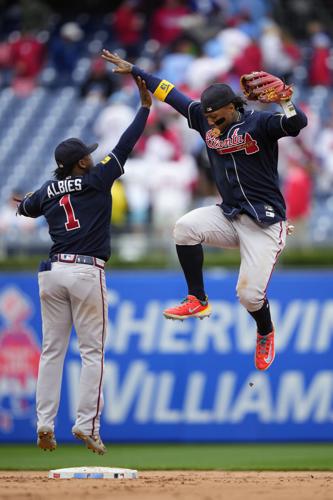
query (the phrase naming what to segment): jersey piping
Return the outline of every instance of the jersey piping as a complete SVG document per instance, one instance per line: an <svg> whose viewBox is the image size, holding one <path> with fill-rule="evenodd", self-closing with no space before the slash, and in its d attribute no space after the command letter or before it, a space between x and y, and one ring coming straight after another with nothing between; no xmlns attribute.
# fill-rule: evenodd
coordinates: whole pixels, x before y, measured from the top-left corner
<svg viewBox="0 0 333 500"><path fill-rule="evenodd" d="M195 105L195 101L191 101L191 102L188 107L188 119L190 127L190 128L194 128L192 126L191 113L190 115L191 107L194 103Z"/></svg>
<svg viewBox="0 0 333 500"><path fill-rule="evenodd" d="M116 155L112 152L110 154L114 157L118 164L120 168L120 170L122 173L122 174L124 173L124 169Z"/></svg>
<svg viewBox="0 0 333 500"><path fill-rule="evenodd" d="M284 128L282 124L282 120L284 116L285 115L281 114L280 123L281 128L286 135L288 135L288 133Z"/></svg>

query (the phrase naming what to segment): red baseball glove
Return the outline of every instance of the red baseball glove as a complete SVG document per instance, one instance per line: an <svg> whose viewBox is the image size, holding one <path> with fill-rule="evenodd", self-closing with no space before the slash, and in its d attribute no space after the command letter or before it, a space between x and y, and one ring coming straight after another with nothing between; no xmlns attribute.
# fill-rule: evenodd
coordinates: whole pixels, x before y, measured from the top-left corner
<svg viewBox="0 0 333 500"><path fill-rule="evenodd" d="M291 99L293 92L291 85L286 85L280 78L263 71L258 71L241 76L240 81L241 89L248 100L256 100L265 103L279 103L283 101L287 101Z"/></svg>

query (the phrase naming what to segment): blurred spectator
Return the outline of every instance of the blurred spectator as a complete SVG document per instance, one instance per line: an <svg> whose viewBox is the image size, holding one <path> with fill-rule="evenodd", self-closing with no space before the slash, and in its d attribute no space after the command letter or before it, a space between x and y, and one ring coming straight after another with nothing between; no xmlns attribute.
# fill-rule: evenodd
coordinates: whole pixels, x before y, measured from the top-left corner
<svg viewBox="0 0 333 500"><path fill-rule="evenodd" d="M291 161L295 161L306 167L308 171L313 173L318 170L317 160L315 152L318 134L320 127L320 120L317 112L308 105L303 102L298 104L300 108L308 116L308 126L301 130L297 138L285 137L280 140L279 147L279 161L278 166L280 179L284 180L288 176L289 165Z"/></svg>
<svg viewBox="0 0 333 500"><path fill-rule="evenodd" d="M17 206L17 202L13 200L13 198L22 199L24 195L20 190L15 189L8 198L5 204L1 207L0 230L0 256L8 254L12 248L21 248L24 246L28 246L36 239L39 222L35 219L30 219L23 217L16 216ZM18 234L20 239L18 241Z"/></svg>
<svg viewBox="0 0 333 500"><path fill-rule="evenodd" d="M291 34L282 29L281 33L282 47L283 52L282 56L288 58L291 62L289 70L286 68L284 73L280 76L288 83L292 83L293 75L296 66L300 63L301 57L301 53L300 48L295 41Z"/></svg>
<svg viewBox="0 0 333 500"><path fill-rule="evenodd" d="M251 21L260 20L269 15L272 8L272 2L265 0L231 0L233 1L216 0L224 7L229 18L231 20L240 16L243 17L245 13Z"/></svg>
<svg viewBox="0 0 333 500"><path fill-rule="evenodd" d="M38 75L40 74L44 61L46 51L44 43L43 44L33 32L22 32L21 34L17 33L12 34L10 38L10 54L11 66L13 73L12 85L15 91L21 94L26 94L31 92L36 85Z"/></svg>
<svg viewBox="0 0 333 500"><path fill-rule="evenodd" d="M323 29L322 25L318 21L314 21L308 24L308 31L311 37L311 51L309 63L309 84L312 86L322 85L323 86L329 86L332 82L330 66L329 67L330 59L330 49L331 43L330 39Z"/></svg>
<svg viewBox="0 0 333 500"><path fill-rule="evenodd" d="M121 46L126 52L128 58L132 59L139 55L142 48L142 33L144 25L143 15L138 11L139 1L137 0L124 0L116 10L113 16L113 27L115 31L115 35L117 40Z"/></svg>
<svg viewBox="0 0 333 500"><path fill-rule="evenodd" d="M300 52L290 36L283 32L277 24L270 20L267 20L264 25L262 35L260 39L260 44L263 60L264 70L276 75L287 81L289 81L296 65L300 57Z"/></svg>
<svg viewBox="0 0 333 500"><path fill-rule="evenodd" d="M259 71L262 67L262 57L261 50L259 46L255 40L251 40L250 42L238 56L234 59L233 64L232 71L238 78L245 74L249 73L253 71Z"/></svg>
<svg viewBox="0 0 333 500"><path fill-rule="evenodd" d="M173 227L178 218L191 208L193 191L196 185L198 177L196 165L192 156L188 155L183 155L176 161L172 161L173 150L169 143L160 136L154 136L149 139L146 150L145 158L148 164L153 167L149 176L148 182L150 190L150 196L152 211L152 221L156 236L168 246L173 244L170 239L170 235Z"/></svg>
<svg viewBox="0 0 333 500"><path fill-rule="evenodd" d="M121 231L124 227L126 223L127 219L127 212L128 208L126 196L124 187L122 182L119 178L113 183L111 192L112 196L112 210L111 219L112 231Z"/></svg>
<svg viewBox="0 0 333 500"><path fill-rule="evenodd" d="M245 33L238 28L240 27L227 27L229 28L224 28L212 39L204 46L204 51L211 57L215 58L220 57L224 57L229 60L231 64L233 60L237 57L241 55L246 46L248 46L251 41L250 37Z"/></svg>
<svg viewBox="0 0 333 500"><path fill-rule="evenodd" d="M174 133L176 133L179 140L181 144L181 149L183 154L190 154L195 156L202 147L202 140L195 130L189 128L187 120L183 116L176 112L170 106L171 113L168 119L168 127L172 129ZM199 97L192 93L186 88L184 88L184 93L194 99Z"/></svg>
<svg viewBox="0 0 333 500"><path fill-rule="evenodd" d="M109 73L108 69L104 60L99 57L95 57L91 63L91 67L86 79L81 86L80 90L80 94L82 98L87 98L96 100L101 101L107 100L114 91L118 88L119 84L115 77Z"/></svg>
<svg viewBox="0 0 333 500"><path fill-rule="evenodd" d="M94 132L99 143L98 153L100 157L106 156L116 145L121 135L125 130L130 122L134 119L135 112L132 108L125 104L118 104L114 103L104 108L98 117L94 125Z"/></svg>
<svg viewBox="0 0 333 500"><path fill-rule="evenodd" d="M128 206L128 220L130 228L133 232L141 235L145 235L148 226L150 214L150 202L149 181L150 177L153 173L155 166L147 161L146 157L138 157L137 156L128 159L126 163L126 171L128 175L123 176L123 180ZM139 240L137 252L139 253L144 250L144 247L141 240Z"/></svg>
<svg viewBox="0 0 333 500"><path fill-rule="evenodd" d="M224 75L228 73L231 68L232 62L229 56L222 53L221 55L213 57L205 52L198 55L187 69L184 76L184 82L190 89L198 94L212 82L217 80L218 76L222 80Z"/></svg>
<svg viewBox="0 0 333 500"><path fill-rule="evenodd" d="M177 86L183 83L185 78L185 74L187 70L191 65L200 51L195 43L190 38L183 36L174 41L167 54L163 57L159 71L156 72L157 76L162 75L164 79L170 81Z"/></svg>
<svg viewBox="0 0 333 500"><path fill-rule="evenodd" d="M161 114L157 111L151 111L143 134L137 145L137 150L142 156L146 155L149 144L152 137L160 137L170 146L170 158L174 161L178 161L183 152L182 142L176 130L168 125L165 115Z"/></svg>
<svg viewBox="0 0 333 500"><path fill-rule="evenodd" d="M73 83L73 73L81 53L82 47L81 42L84 34L78 23L74 22L69 22L62 25L59 33L55 38L50 45L50 57L54 66L57 75L56 78L56 83L59 85L67 85Z"/></svg>
<svg viewBox="0 0 333 500"><path fill-rule="evenodd" d="M182 0L164 0L161 7L156 8L151 20L150 30L150 36L161 44L163 45L167 45L174 41L181 35L183 30L181 19L190 14L191 14L191 10L186 6L187 2Z"/></svg>
<svg viewBox="0 0 333 500"><path fill-rule="evenodd" d="M314 152L314 147L318 123L316 115L302 103L301 107L308 117L309 121L308 126L304 128L296 138L287 137L282 139L279 148L279 172L280 176L283 180L283 188L287 209L287 220L296 227L289 242L292 246L301 246L309 243L310 233L309 222L312 206L314 185L314 181L317 177L317 164Z"/></svg>
<svg viewBox="0 0 333 500"><path fill-rule="evenodd" d="M47 28L52 10L48 4L42 0L21 0L20 5L22 17L21 23L23 30L38 31Z"/></svg>
<svg viewBox="0 0 333 500"><path fill-rule="evenodd" d="M316 143L315 150L316 155L320 163L320 169L317 181L317 188L319 193L326 196L331 195L333 191L333 117L332 114L330 118L327 122L324 127L320 128Z"/></svg>
<svg viewBox="0 0 333 500"><path fill-rule="evenodd" d="M160 244L168 246L172 244L170 237L173 225L183 212L191 206L193 191L196 185L198 175L196 165L193 157L189 155L181 155L177 161L173 161L174 150L172 144L160 135L154 134L147 138L145 151L143 156L127 160L129 174L123 178L129 208L130 224L134 231L143 233L147 228L151 210L152 225Z"/></svg>
<svg viewBox="0 0 333 500"><path fill-rule="evenodd" d="M296 159L290 159L287 174L284 185L284 193L287 209L287 218L290 224L295 225L295 230L292 236L290 243L296 246L302 246L309 242L309 217L311 209L312 197L312 181L311 174L307 166L299 163Z"/></svg>
<svg viewBox="0 0 333 500"><path fill-rule="evenodd" d="M9 85L11 80L10 68L11 64L11 48L9 42L5 41L4 42L0 42L0 87L3 86Z"/></svg>
<svg viewBox="0 0 333 500"><path fill-rule="evenodd" d="M195 156L196 161L198 170L198 181L195 188L194 193L194 207L207 206L215 203L216 204L221 203L221 197L216 187L216 184L213 177L206 147L201 144L201 148Z"/></svg>

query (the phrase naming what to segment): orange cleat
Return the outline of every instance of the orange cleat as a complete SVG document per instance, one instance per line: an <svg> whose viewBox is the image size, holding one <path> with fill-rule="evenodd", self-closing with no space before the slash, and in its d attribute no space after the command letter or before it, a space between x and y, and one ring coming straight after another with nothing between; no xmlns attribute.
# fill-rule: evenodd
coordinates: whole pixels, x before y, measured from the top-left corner
<svg viewBox="0 0 333 500"><path fill-rule="evenodd" d="M205 318L210 316L211 312L211 308L208 302L208 297L206 301L201 301L193 295L188 295L181 303L180 305L170 308L166 309L163 313L165 317L169 319L182 320L192 317L197 317L201 319Z"/></svg>
<svg viewBox="0 0 333 500"><path fill-rule="evenodd" d="M263 371L268 369L273 362L275 357L274 338L274 330L270 333L263 336L257 333L257 340L255 356L255 367L259 370Z"/></svg>

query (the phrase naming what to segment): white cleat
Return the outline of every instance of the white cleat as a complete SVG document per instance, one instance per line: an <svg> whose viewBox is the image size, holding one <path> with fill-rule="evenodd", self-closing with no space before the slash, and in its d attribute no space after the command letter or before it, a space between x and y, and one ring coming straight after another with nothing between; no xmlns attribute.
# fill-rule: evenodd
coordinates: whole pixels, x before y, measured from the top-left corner
<svg viewBox="0 0 333 500"><path fill-rule="evenodd" d="M97 453L101 455L105 454L107 451L99 435L92 436L87 434L84 434L81 430L77 428L73 428L72 431L73 435L78 439L82 440L85 443L86 447L95 453Z"/></svg>

